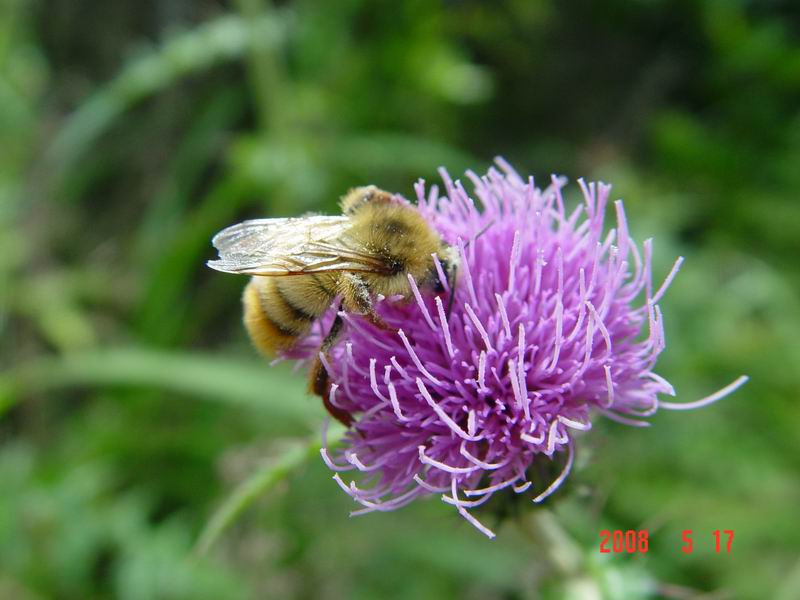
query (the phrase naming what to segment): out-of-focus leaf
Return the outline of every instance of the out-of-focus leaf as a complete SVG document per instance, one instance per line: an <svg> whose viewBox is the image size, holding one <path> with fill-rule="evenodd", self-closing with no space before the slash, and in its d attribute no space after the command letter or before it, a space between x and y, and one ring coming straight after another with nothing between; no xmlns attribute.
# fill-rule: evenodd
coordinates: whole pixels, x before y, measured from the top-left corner
<svg viewBox="0 0 800 600"><path fill-rule="evenodd" d="M253 44L279 44L286 25L270 16L252 20L229 14L189 31L174 36L157 49L145 52L121 70L115 79L88 98L69 118L50 144L47 158L50 163L64 173L80 162L86 150L113 121L135 103L171 85L177 80L194 72L205 70L222 61L240 57Z"/></svg>
<svg viewBox="0 0 800 600"><path fill-rule="evenodd" d="M129 545L124 565L117 570L115 579L116 597L122 600L149 600L155 598L167 598L199 600L215 600L221 598L235 600L253 598L252 594L246 592L247 584L231 573L222 571L206 560L187 560L191 542L186 526L179 518L160 526L155 535Z"/></svg>
<svg viewBox="0 0 800 600"><path fill-rule="evenodd" d="M268 127L274 130L282 129L285 125L283 114L286 101L279 95L285 92L284 74L277 56L277 46L260 37L256 37L250 45L248 64L255 102L262 128ZM249 22L256 22L272 17L271 2L259 0L237 0L236 4L243 18Z"/></svg>
<svg viewBox="0 0 800 600"><path fill-rule="evenodd" d="M345 168L366 172L385 171L397 169L419 173L426 173L438 166L444 166L453 173L461 173L469 168L480 170L480 162L466 152L443 142L405 134L389 132L350 135L336 142L336 150L332 155L332 159Z"/></svg>
<svg viewBox="0 0 800 600"><path fill-rule="evenodd" d="M228 178L220 181L203 199L200 205L181 226L159 257L145 281L145 287L138 309L137 321L142 334L151 342L163 343L173 340L183 324L186 306L197 300L185 297L186 283L199 270L206 269L204 257L211 258L213 254L210 239L223 224L229 224L237 210L248 197L251 187L237 178Z"/></svg>
<svg viewBox="0 0 800 600"><path fill-rule="evenodd" d="M243 107L243 95L240 90L234 88L220 91L204 104L198 116L190 125L189 129L171 159L163 181L153 197L149 199L147 208L137 232L136 253L139 261L149 264L163 252L164 240L171 238L185 218L198 182L207 170L215 155L221 154L228 128L236 118L240 118Z"/></svg>
<svg viewBox="0 0 800 600"><path fill-rule="evenodd" d="M135 348L109 348L75 353L56 358L40 359L0 374L0 407L6 407L24 394L73 387L139 386L157 388L210 400L237 404L270 413L275 419L309 425L322 415L322 406L305 395L301 378L289 375L285 370L270 367L265 363L250 363L223 357L193 353L162 352L151 349Z"/></svg>

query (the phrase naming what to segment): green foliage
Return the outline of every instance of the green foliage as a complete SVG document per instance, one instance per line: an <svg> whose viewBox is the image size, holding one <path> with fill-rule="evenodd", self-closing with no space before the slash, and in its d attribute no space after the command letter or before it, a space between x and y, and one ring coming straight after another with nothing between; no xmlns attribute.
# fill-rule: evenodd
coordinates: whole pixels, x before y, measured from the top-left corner
<svg viewBox="0 0 800 600"><path fill-rule="evenodd" d="M0 589L0 597L27 598L525 598L574 596L587 585L611 598L676 597L721 590L733 597L797 597L798 584L799 436L800 272L796 258L800 225L800 12L789 2L531 2L389 3L238 0L227 11L209 0L160 4L0 1ZM577 544L570 572L547 561L519 519L492 524L500 538L489 543L438 501L417 503L399 512L348 519L351 506L316 456L323 407L305 393L302 376L260 361L244 340L238 299L243 282L205 270L211 234L240 218L334 211L337 197L352 185L373 182L410 196L415 179L436 180L436 168L483 170L497 153L543 180L553 171L611 181L625 202L636 237L655 236L656 274L665 274L676 254L688 259L664 302L668 346L658 371L675 384L680 401L701 397L746 372L752 383L722 403L694 413L659 414L645 432L603 422L583 439L575 474L554 511ZM649 528L651 547L644 557L598 554L599 530ZM683 528L708 541L714 529L735 529L734 553L716 555L708 542L690 556L679 550Z"/></svg>

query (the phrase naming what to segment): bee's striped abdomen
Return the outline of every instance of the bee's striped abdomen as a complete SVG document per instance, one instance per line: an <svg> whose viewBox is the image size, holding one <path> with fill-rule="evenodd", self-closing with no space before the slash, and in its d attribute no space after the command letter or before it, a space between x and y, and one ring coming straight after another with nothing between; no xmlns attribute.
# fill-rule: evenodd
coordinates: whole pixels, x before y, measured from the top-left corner
<svg viewBox="0 0 800 600"><path fill-rule="evenodd" d="M243 298L244 308L244 322L253 343L260 351L268 355L273 355L278 351L287 349L294 345L299 337L307 333L316 317L291 299L281 287L279 278L265 277L254 277L245 289Z"/></svg>

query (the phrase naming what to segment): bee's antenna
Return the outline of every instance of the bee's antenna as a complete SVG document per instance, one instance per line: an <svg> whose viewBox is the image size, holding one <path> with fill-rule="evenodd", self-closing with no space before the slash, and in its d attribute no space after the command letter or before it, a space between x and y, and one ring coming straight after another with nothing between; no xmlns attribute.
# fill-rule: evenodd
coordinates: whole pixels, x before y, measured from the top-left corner
<svg viewBox="0 0 800 600"><path fill-rule="evenodd" d="M455 296L455 292L457 277L453 276L453 281L450 287L450 296L446 313L446 317L449 319L454 302Z"/></svg>
<svg viewBox="0 0 800 600"><path fill-rule="evenodd" d="M449 318L455 298L455 292L456 288L457 278L454 273L453 279L452 283L450 287L450 297L447 310L446 315ZM463 245L465 249L470 246L468 245L477 239L487 231L495 223L494 219L487 224L474 236Z"/></svg>
<svg viewBox="0 0 800 600"><path fill-rule="evenodd" d="M479 231L478 233L465 243L464 248L466 249L472 242L476 240L486 232L491 226L495 224L495 220L492 220Z"/></svg>

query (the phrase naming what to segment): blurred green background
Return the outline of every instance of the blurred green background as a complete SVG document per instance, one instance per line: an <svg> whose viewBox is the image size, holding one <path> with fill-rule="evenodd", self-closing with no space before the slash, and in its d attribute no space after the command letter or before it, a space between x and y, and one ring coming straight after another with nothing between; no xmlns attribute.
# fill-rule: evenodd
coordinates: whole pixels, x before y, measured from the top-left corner
<svg viewBox="0 0 800 600"><path fill-rule="evenodd" d="M211 234L240 218L335 210L337 196L354 184L375 183L410 196L416 178L436 179L435 167L483 172L498 153L542 182L553 172L613 182L615 196L624 198L635 237L655 236L656 278L663 277L679 253L688 259L663 304L669 340L658 371L677 386L678 401L693 401L747 372L752 382L714 407L687 413L660 412L646 431L601 421L580 443L578 467L551 507L582 556L581 571L611 598L800 598L800 298L800 5L790 0L607 1L557 0L366 2L164 0L0 0L0 598L570 598L563 581L517 519L480 515L500 536L491 543L435 498L395 512L348 519L352 506L316 455L297 446L317 439L323 409L304 393L303 375L259 361L240 326L239 292L245 281L206 270ZM598 532L603 529L649 528L650 550L642 556L600 555ZM205 553L192 548L221 505L240 513ZM711 531L734 529L733 554L715 554ZM695 552L680 553L683 529L694 530Z"/></svg>

